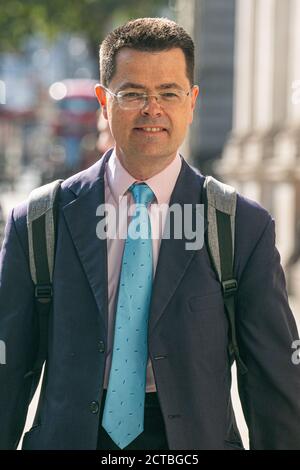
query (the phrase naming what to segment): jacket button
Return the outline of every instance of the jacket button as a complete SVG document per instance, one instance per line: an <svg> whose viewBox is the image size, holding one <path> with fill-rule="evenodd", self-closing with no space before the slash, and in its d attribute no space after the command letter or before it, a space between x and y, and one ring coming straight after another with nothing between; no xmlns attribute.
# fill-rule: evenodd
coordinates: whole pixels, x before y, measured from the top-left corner
<svg viewBox="0 0 300 470"><path fill-rule="evenodd" d="M99 409L99 403L96 401L94 401L90 403L90 409L91 413L96 414L98 413Z"/></svg>
<svg viewBox="0 0 300 470"><path fill-rule="evenodd" d="M99 341L98 344L98 348L99 352L104 353L105 349L105 345L103 341Z"/></svg>

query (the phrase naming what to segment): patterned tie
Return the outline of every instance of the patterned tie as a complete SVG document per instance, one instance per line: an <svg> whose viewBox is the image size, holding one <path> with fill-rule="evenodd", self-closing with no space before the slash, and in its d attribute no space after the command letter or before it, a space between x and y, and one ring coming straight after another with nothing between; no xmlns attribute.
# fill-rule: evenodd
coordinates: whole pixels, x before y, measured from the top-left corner
<svg viewBox="0 0 300 470"><path fill-rule="evenodd" d="M114 442L122 449L134 440L144 429L144 411L146 376L148 353L147 339L148 319L152 286L152 250L151 227L147 209L147 205L153 200L154 194L146 183L133 184L130 188L136 204L135 212L128 226L128 232L123 255L116 315L113 352L109 381L103 416L102 425Z"/></svg>

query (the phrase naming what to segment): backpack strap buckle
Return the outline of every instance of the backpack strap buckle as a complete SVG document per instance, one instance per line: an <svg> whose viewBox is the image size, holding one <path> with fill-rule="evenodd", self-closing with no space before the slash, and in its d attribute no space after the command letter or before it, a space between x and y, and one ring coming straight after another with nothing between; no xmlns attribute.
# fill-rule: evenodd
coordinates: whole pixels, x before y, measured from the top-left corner
<svg viewBox="0 0 300 470"><path fill-rule="evenodd" d="M39 302L46 303L50 302L53 295L53 291L52 286L51 284L39 284L35 286L35 297Z"/></svg>
<svg viewBox="0 0 300 470"><path fill-rule="evenodd" d="M236 292L238 288L238 284L236 280L237 279L231 279L222 282L223 293L225 297L228 297L232 295Z"/></svg>

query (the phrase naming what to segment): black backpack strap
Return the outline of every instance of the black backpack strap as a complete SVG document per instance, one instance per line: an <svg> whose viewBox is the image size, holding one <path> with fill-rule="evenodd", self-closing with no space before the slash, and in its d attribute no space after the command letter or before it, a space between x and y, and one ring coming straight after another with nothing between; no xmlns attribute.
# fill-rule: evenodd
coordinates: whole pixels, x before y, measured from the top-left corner
<svg viewBox="0 0 300 470"><path fill-rule="evenodd" d="M237 341L235 314L235 295L238 288L238 284L233 271L234 249L234 237L236 202L236 191L230 186L224 184L209 176L207 176L203 188L203 198L205 206L205 216L208 223L208 229L206 233L206 239L208 251L214 268L221 283L225 308L228 319L230 336L229 341L229 352L231 363L235 360L240 373L244 374L247 372L247 368L241 358Z"/></svg>
<svg viewBox="0 0 300 470"><path fill-rule="evenodd" d="M33 367L25 376L26 378L32 376L32 387L30 401L34 393L39 381L44 363L47 357L48 343L48 331L49 317L52 306L52 299L53 295L52 280L54 261L56 238L58 196L59 190L62 180L58 180L51 183L35 189L30 193L27 212L27 222L30 266L31 276L35 286L35 305L38 318L39 332L39 340L38 349Z"/></svg>

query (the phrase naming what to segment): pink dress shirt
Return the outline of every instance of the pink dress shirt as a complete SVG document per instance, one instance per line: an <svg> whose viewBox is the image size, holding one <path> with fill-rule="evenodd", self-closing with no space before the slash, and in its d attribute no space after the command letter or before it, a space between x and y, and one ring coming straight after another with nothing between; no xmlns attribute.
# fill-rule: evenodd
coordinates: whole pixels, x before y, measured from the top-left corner
<svg viewBox="0 0 300 470"><path fill-rule="evenodd" d="M153 276L154 278L157 263L166 214L166 210L158 211L158 204L168 204L181 168L181 159L178 153L173 160L164 170L145 181L152 190L155 195L153 202L149 205L148 211L151 224L153 255ZM108 267L108 350L105 369L104 384L104 388L108 388L109 376L111 366L113 347L115 314L118 286L120 274L124 243L126 237L127 227L131 212L129 212L120 222L119 230L122 234L122 238L117 238L107 237ZM114 150L107 164L105 175L105 203L114 206L116 210L120 201L127 202L128 207L134 202L132 195L128 188L137 180L127 172L118 159ZM156 386L151 361L149 356L147 367L146 392L156 392Z"/></svg>

